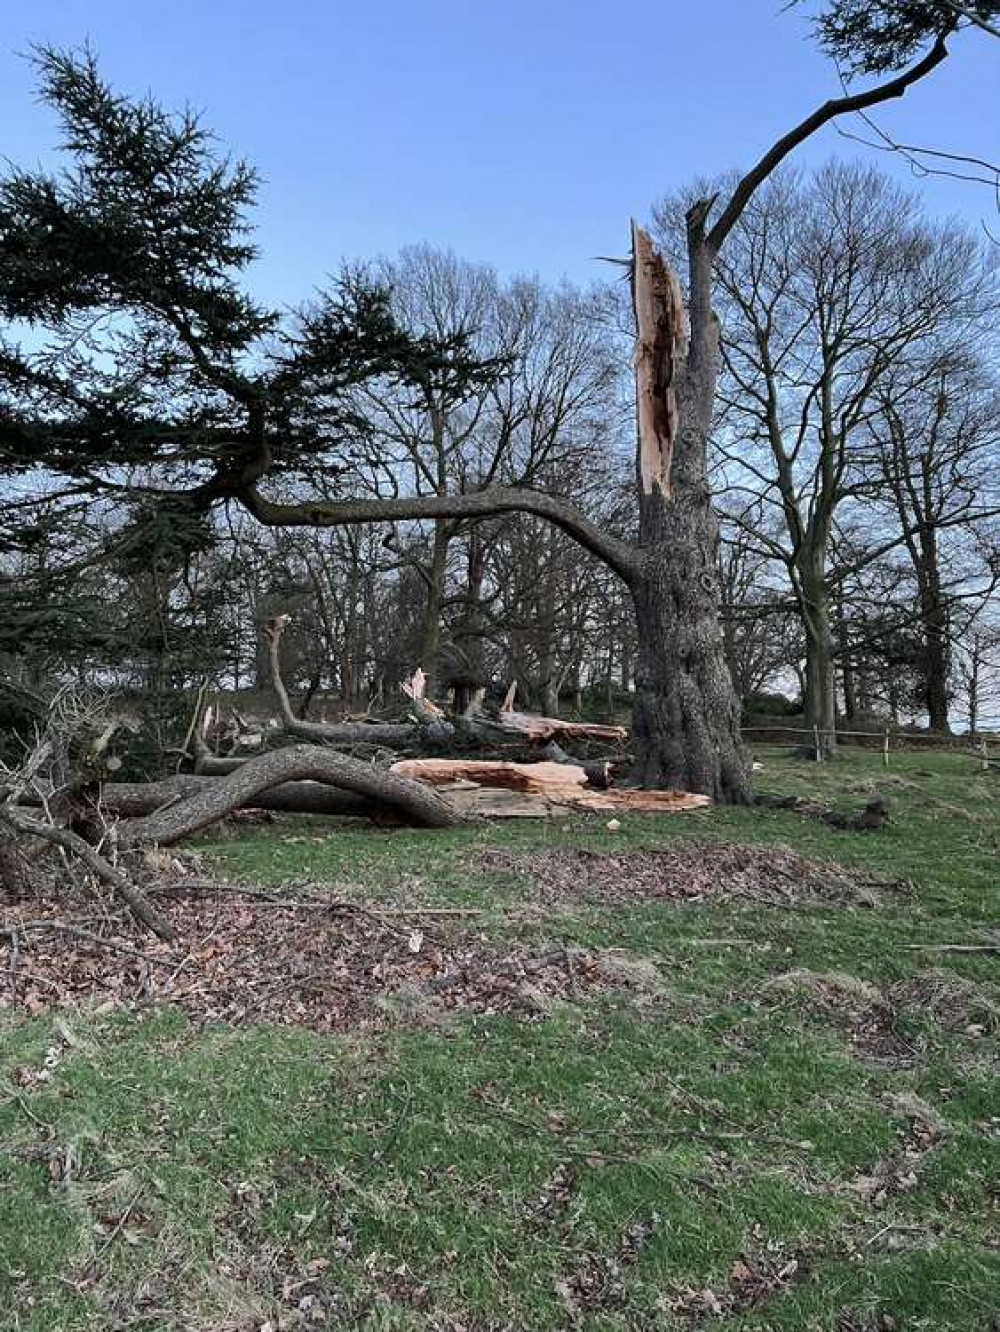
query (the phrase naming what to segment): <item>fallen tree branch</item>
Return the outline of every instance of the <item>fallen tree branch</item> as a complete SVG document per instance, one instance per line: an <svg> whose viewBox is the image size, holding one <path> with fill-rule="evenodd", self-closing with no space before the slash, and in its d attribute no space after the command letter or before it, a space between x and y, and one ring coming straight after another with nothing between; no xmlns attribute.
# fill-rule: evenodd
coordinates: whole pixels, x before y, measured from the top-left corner
<svg viewBox="0 0 1000 1332"><path fill-rule="evenodd" d="M133 886L123 874L112 866L93 846L71 830L30 817L15 805L6 803L2 811L4 818L17 832L46 841L64 850L81 861L98 879L109 885L142 923L160 938L169 941L174 937L171 925L153 906L142 892Z"/></svg>
<svg viewBox="0 0 1000 1332"><path fill-rule="evenodd" d="M454 737L454 728L444 721L432 722L427 727L412 723L370 722L329 724L305 721L294 713L283 679L280 663L280 644L282 635L290 619L289 615L280 615L271 619L265 626L263 632L268 644L269 661L273 686L276 694L283 727L287 734L316 743L336 745L341 744L374 743L391 748L418 743L423 737L445 741Z"/></svg>
<svg viewBox="0 0 1000 1332"><path fill-rule="evenodd" d="M228 774L153 813L120 823L117 830L119 845L129 847L152 843L169 846L207 827L259 798L262 793L290 782L314 781L369 798L420 827L449 827L461 821L449 805L426 786L398 773L387 771L314 745L295 745L258 755Z"/></svg>
<svg viewBox="0 0 1000 1332"><path fill-rule="evenodd" d="M387 812L385 805L372 798L313 781L290 781L254 794L241 808L267 811L365 818ZM211 789L221 777L238 770L252 759L234 761L218 760L228 765L215 776L200 774L180 774L151 783L107 783L101 788L101 803L106 813L122 818L133 818L152 814L194 794Z"/></svg>

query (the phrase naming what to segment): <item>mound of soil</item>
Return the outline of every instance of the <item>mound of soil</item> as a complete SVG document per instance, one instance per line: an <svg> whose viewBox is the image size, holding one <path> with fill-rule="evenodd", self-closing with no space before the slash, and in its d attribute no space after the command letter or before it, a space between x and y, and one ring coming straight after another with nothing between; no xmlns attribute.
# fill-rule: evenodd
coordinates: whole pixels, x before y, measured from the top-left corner
<svg viewBox="0 0 1000 1332"><path fill-rule="evenodd" d="M171 945L156 940L116 913L99 911L93 897L76 902L40 899L6 908L0 917L0 1006L33 1012L85 1002L115 1006L143 1001L176 1004L197 1021L274 1022L306 1026L320 1031L370 1029L394 1023L434 1021L451 1008L512 1015L529 1020L544 1016L554 1002L612 989L649 988L648 979L630 977L602 953L561 947L546 951L490 942L467 918L442 920L432 913L393 913L316 896L284 897L232 884L199 882L197 891L181 883L157 895L157 904L169 917L177 935Z"/></svg>
<svg viewBox="0 0 1000 1332"><path fill-rule="evenodd" d="M630 900L721 901L745 900L751 903L786 907L800 902L869 906L877 903L875 888L895 886L861 875L852 875L842 867L808 860L784 845L763 846L683 840L659 850L615 852L561 849L530 853L490 849L478 855L477 866L493 871L513 872L529 878L541 900L572 898L624 904Z"/></svg>

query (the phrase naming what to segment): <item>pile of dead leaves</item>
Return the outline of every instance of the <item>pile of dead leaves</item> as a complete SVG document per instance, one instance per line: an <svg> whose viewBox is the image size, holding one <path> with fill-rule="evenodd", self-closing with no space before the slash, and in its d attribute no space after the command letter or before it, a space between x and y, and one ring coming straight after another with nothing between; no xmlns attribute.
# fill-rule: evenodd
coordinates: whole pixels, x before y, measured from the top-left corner
<svg viewBox="0 0 1000 1332"><path fill-rule="evenodd" d="M534 854L490 849L479 855L477 865L488 870L522 875L530 879L542 900L573 898L621 904L631 900L738 901L785 907L803 902L839 905L876 905L878 888L894 886L859 875L853 876L840 866L807 860L785 845L761 846L726 843L719 844L685 839L662 849L620 852L559 849Z"/></svg>
<svg viewBox="0 0 1000 1332"><path fill-rule="evenodd" d="M599 952L561 946L533 950L491 940L475 926L477 913L387 909L336 900L321 893L268 892L248 886L200 880L173 884L156 892L157 906L168 915L176 933L172 943L162 943L91 898L75 903L89 912L71 911L66 898L33 900L4 908L0 916L0 1006L34 1012L87 1002L111 1008L143 1001L176 1004L198 1021L277 1022L331 1031L433 1021L452 1009L511 1014L529 1020L544 1016L556 1002L604 990L628 988L633 982Z"/></svg>

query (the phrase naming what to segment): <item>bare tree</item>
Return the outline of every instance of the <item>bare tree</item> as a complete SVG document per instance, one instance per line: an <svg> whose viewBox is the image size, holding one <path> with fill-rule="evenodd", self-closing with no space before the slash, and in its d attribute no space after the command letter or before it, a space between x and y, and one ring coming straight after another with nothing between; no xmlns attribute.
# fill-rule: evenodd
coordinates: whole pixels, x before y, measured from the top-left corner
<svg viewBox="0 0 1000 1332"><path fill-rule="evenodd" d="M982 601L992 593L998 573L977 559L976 536L979 528L1000 510L1000 494L996 486L997 463L1000 458L1000 429L997 422L1000 389L967 352L941 355L906 369L883 387L872 429L878 443L880 469L886 496L895 512L916 585L923 638L923 701L931 729L948 732L953 612L957 602Z"/></svg>
<svg viewBox="0 0 1000 1332"><path fill-rule="evenodd" d="M864 493L871 417L880 410L898 368L932 337L959 329L966 335L993 290L978 260L976 242L958 228L928 226L914 201L871 169L833 165L804 185L793 178L776 177L743 214L718 274L726 309L722 403L726 411L716 436L733 493L747 492L777 523L753 525L751 505L740 521L751 528L759 550L783 563L805 632L805 721L833 740L836 724L834 601L838 583L904 539L896 525L873 541L847 540L844 505Z"/></svg>
<svg viewBox="0 0 1000 1332"><path fill-rule="evenodd" d="M373 379L384 365L409 383L464 346L402 337L380 293L350 282L327 294L275 358L260 355L279 320L243 296L233 276L251 260L244 213L254 194L254 174L241 164L222 169L193 117L173 119L152 103L133 104L110 91L90 61L48 51L40 57L45 90L62 115L77 164L58 179L20 173L4 187L4 229L12 253L31 252L43 261L30 283L15 264L0 273L5 309L14 314L104 323L104 345L91 339L83 356L61 343L61 363L43 374L22 355L17 366L48 400L61 428L87 453L88 481L114 488L115 466L139 456L166 476L162 488L193 507L234 499L267 526L316 527L418 519L474 519L516 512L534 513L560 527L626 581L634 604L638 642L634 721L638 779L651 786L681 786L727 802L749 800L749 772L721 633L714 516L708 485L707 445L714 415L719 328L712 309L713 273L722 249L757 191L797 146L836 118L901 96L945 60L954 15L918 35L927 52L878 86L826 101L771 146L726 195L699 199L686 215L687 312L679 283L636 230L634 264L635 309L646 314L640 357L640 432L637 473L638 539L626 541L593 523L562 495L490 480L481 488L444 494L357 497L324 483L357 423L345 408L345 390ZM13 413L9 430L23 435L23 417ZM131 336L116 343L113 331L124 322ZM465 382L473 382L478 369L466 357ZM51 439L45 457L61 456ZM284 479L296 474L298 494Z"/></svg>

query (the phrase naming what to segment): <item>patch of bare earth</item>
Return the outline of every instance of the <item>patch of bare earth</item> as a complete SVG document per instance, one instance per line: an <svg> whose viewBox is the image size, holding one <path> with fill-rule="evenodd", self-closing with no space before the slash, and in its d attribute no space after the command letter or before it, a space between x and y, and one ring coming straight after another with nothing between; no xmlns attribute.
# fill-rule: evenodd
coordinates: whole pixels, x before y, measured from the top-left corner
<svg viewBox="0 0 1000 1332"><path fill-rule="evenodd" d="M653 989L651 977L624 969L613 954L559 945L524 945L491 939L477 927L477 913L405 910L335 900L317 893L294 897L233 884L201 880L186 884L182 880L156 893L157 905L171 921L175 936L170 944L157 940L95 896L34 898L0 908L0 1008L37 1012L84 1003L110 1008L142 1002L176 1004L197 1021L268 1022L302 1025L319 1031L373 1029L396 1023L435 1022L450 1010L511 1014L529 1021L544 1016L554 1004L610 989Z"/></svg>
<svg viewBox="0 0 1000 1332"><path fill-rule="evenodd" d="M899 887L835 865L808 860L784 845L762 846L683 840L663 849L621 852L562 849L531 853L491 849L477 855L476 868L522 875L530 879L542 900L571 898L617 903L633 900L704 901L741 901L783 907L803 902L868 906L878 903L878 890Z"/></svg>

